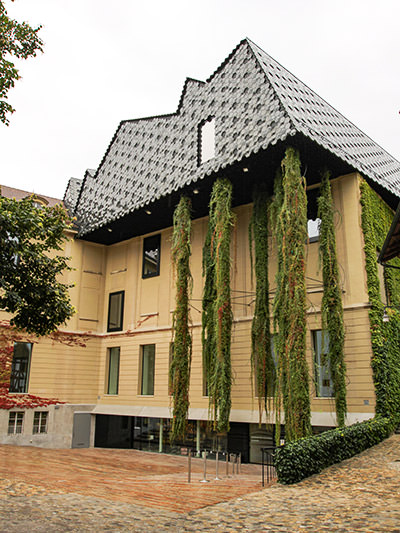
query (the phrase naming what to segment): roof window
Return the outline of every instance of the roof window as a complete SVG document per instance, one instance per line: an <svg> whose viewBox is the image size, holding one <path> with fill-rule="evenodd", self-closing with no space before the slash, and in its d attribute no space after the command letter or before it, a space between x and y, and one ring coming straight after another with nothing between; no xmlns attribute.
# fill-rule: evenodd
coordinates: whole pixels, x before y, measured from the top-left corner
<svg viewBox="0 0 400 533"><path fill-rule="evenodd" d="M200 123L198 131L198 164L200 165L211 159L215 157L215 117L209 117L204 121Z"/></svg>

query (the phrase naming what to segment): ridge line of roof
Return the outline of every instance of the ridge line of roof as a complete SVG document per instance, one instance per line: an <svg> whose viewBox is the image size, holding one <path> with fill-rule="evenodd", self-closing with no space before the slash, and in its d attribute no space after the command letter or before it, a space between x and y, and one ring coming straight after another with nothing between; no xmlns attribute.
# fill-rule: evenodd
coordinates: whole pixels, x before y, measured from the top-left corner
<svg viewBox="0 0 400 533"><path fill-rule="evenodd" d="M179 113L182 106L183 105L184 97L186 93L187 86L188 86L190 82L195 82L204 85L207 83L205 81L194 79L196 78L186 77L181 93L176 112L177 115Z"/></svg>
<svg viewBox="0 0 400 533"><path fill-rule="evenodd" d="M219 71L221 71L230 60L240 47L241 46L247 42L248 40L247 38L243 38L236 46L224 60L210 76L206 79L206 83L209 83L215 76Z"/></svg>
<svg viewBox="0 0 400 533"><path fill-rule="evenodd" d="M323 101L328 107L332 109L343 119L350 124L360 132L366 137L375 145L379 147L384 152L389 156L396 161L400 163L397 159L379 144L375 141L355 124L351 120L346 117L337 109L318 93L310 87L296 75L265 51L259 46L248 38L246 38L250 45L254 54L253 46L258 49L269 58L279 65L283 70L290 73L297 81L308 89L311 93L315 95ZM294 116L293 121L296 122L299 120ZM291 114L287 111L289 115L290 119L292 119ZM277 92L274 85L273 85L275 92Z"/></svg>

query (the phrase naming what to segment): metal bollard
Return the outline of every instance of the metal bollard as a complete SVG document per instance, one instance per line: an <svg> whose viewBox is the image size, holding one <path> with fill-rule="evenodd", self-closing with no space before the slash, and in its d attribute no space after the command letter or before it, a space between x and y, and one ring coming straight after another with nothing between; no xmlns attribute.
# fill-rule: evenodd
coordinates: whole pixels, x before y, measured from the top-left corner
<svg viewBox="0 0 400 533"><path fill-rule="evenodd" d="M232 474L234 477L235 473L235 466L236 454L231 454L232 460Z"/></svg>
<svg viewBox="0 0 400 533"><path fill-rule="evenodd" d="M189 449L188 454L188 483L191 483L191 449Z"/></svg>
<svg viewBox="0 0 400 533"><path fill-rule="evenodd" d="M239 453L238 460L238 474L241 474L241 453Z"/></svg>
<svg viewBox="0 0 400 533"><path fill-rule="evenodd" d="M227 451L225 452L226 458L226 476L229 476L229 455Z"/></svg>
<svg viewBox="0 0 400 533"><path fill-rule="evenodd" d="M206 471L207 465L206 467L207 455L207 451L203 451L203 457L204 463L203 476L204 476L202 480L199 481L202 482L208 482L208 480L206 478Z"/></svg>
<svg viewBox="0 0 400 533"><path fill-rule="evenodd" d="M215 480L220 480L220 479L218 475L219 458L219 453L217 449L216 454L216 475Z"/></svg>

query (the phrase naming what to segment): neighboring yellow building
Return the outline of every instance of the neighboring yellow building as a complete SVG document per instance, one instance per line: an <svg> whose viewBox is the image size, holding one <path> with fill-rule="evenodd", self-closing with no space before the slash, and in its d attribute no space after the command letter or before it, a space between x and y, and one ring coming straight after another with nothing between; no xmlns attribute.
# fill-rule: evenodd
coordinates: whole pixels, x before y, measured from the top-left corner
<svg viewBox="0 0 400 533"><path fill-rule="evenodd" d="M242 453L244 460L259 461L261 447L272 443L273 415L261 428L250 363L251 329L255 293L250 266L248 228L252 210L253 185L263 182L272 193L274 177L287 145L298 148L307 182L310 238L307 244L307 356L311 386L312 424L316 432L336 425L329 370L314 374L315 363L321 363L321 318L322 276L319 264L319 244L316 201L321 169L326 166L332 172L332 192L337 215L336 238L343 297L347 375L348 424L375 416L375 394L370 360L372 356L363 234L361 228L360 181L365 179L393 209L400 193L400 164L252 42L244 39L206 82L187 79L176 114L121 122L97 170L87 172L83 181L71 179L63 202L77 218L77 233L72 232L65 249L74 270L66 274L66 282L74 284L70 297L78 312L62 330L84 336L86 347L60 345L44 339L30 347L17 346L27 361L25 379L19 392L55 398L67 403L40 410L49 414L36 416L36 433L32 435L32 412L19 417L8 412L0 413L0 442L57 446L110 446L169 452L186 445L197 450L216 447ZM209 415L202 363L201 316L203 283L202 254L208 220L207 215L211 186L219 175L232 181L234 211L237 217L231 248L231 292L234 318L232 336L232 368L233 372L231 426L229 434L216 434L206 428ZM190 384L189 428L186 442L170 444L171 401L168 378L175 293L175 282L171 259L172 214L182 192L192 198L193 213L191 270L193 278L191 313L193 348ZM277 254L272 229L269 264L270 298L274 295ZM38 430L43 415L43 431Z"/></svg>

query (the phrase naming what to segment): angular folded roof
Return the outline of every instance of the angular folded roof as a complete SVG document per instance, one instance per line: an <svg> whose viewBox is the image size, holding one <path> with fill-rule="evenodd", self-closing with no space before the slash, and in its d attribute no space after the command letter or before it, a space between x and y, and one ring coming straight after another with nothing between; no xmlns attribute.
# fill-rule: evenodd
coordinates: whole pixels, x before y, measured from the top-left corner
<svg viewBox="0 0 400 533"><path fill-rule="evenodd" d="M87 173L81 187L75 210L80 229L80 235L84 236L153 202L217 172L241 160L298 134L302 135L369 179L396 196L400 196L400 163L292 74L248 39L244 38L206 82L190 79L186 80L177 110L174 114L122 121L119 126L95 174ZM199 165L199 126L210 117L215 117L215 157Z"/></svg>

